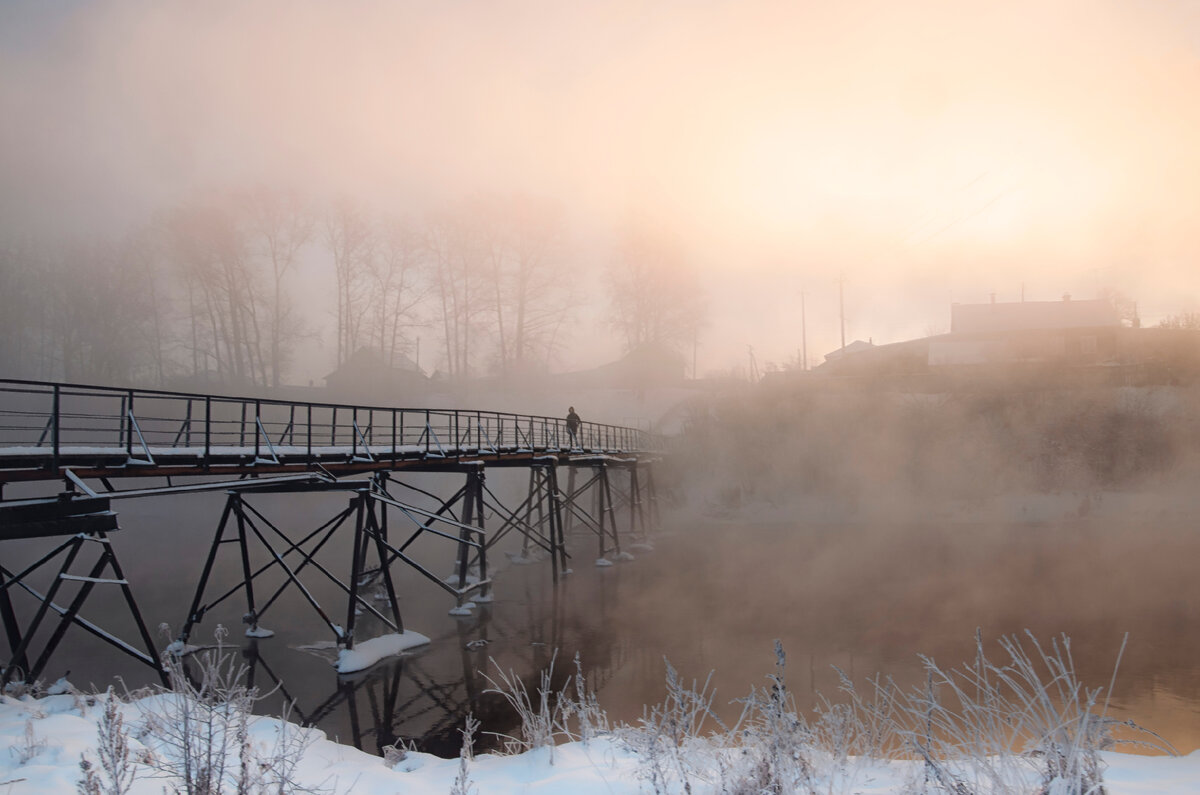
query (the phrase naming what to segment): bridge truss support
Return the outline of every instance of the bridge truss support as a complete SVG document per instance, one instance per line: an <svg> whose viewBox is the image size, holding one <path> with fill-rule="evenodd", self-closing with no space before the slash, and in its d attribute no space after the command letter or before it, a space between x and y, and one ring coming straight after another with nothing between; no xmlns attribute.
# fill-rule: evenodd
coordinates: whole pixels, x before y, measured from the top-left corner
<svg viewBox="0 0 1200 795"><path fill-rule="evenodd" d="M630 554L621 550L620 539L614 513L612 490L609 474L609 459L604 456L568 459L568 487L564 501L569 529L578 521L581 526L595 534L598 540L597 566L608 566L613 564L610 554L617 559L632 559ZM585 467L589 469L580 482L579 470ZM590 494L591 500L591 511L583 506Z"/></svg>
<svg viewBox="0 0 1200 795"><path fill-rule="evenodd" d="M613 469L622 470L627 474L627 479L614 478L610 479L616 499L613 509L615 515L627 508L627 537L633 546L649 547L651 533L661 525L657 501L657 493L653 473L653 467L649 462L634 460L617 460L609 463Z"/></svg>
<svg viewBox="0 0 1200 795"><path fill-rule="evenodd" d="M372 546L380 562L386 559L386 521L381 524L367 487L356 490L346 507L315 529L295 539L246 500L246 495L238 491L229 492L186 619L178 640L180 648L186 644L196 623L210 610L240 591L244 593L247 607L243 619L248 637L265 637L274 633L261 627L259 621L284 592L294 586L333 633L338 643L353 649L356 617L361 611L370 612L395 632L404 632L390 571L386 565L381 565L383 595L391 616L383 613L362 595L362 586L371 584L364 576L363 564ZM327 613L299 576L310 566L347 595L346 624L340 625ZM207 603L204 599L220 549L224 544L238 544L242 581ZM352 521L353 548L349 581L344 582L316 557L343 526ZM283 571L284 580L261 605L257 604L254 583L262 574L277 568ZM265 551L268 561L255 567L251 562L251 547ZM298 565L289 565L288 557L298 557Z"/></svg>
<svg viewBox="0 0 1200 795"><path fill-rule="evenodd" d="M620 559L631 559L631 555L621 549L622 538L618 528L617 514L627 508L626 544L648 545L651 531L661 525L652 463L634 458L619 458L607 456L573 458L568 461L568 485L563 501L568 532L579 526L597 535L599 545L597 565L610 565L610 556ZM610 475L613 470L628 472L627 489L623 489L620 479ZM590 473L579 473L584 468L590 469Z"/></svg>
<svg viewBox="0 0 1200 795"><path fill-rule="evenodd" d="M247 637L266 637L274 633L258 624L265 613L288 589L295 588L333 633L336 644L352 650L358 614L370 613L396 634L405 632L391 567L398 559L454 596L460 606L473 592L483 592L485 600L490 584L487 575L483 527L481 467L469 467L467 484L433 512L397 500L388 492L389 474L381 471L368 480L281 485L259 488L248 480L246 490L230 490L220 518L184 625L175 648L184 649L194 628L209 611L240 592L245 595ZM281 528L247 499L259 494L338 490L353 492L347 506L316 528L299 536ZM409 554L409 547L426 532L456 542L458 551L457 587L438 578ZM205 598L222 545L238 544L242 579L207 603ZM344 624L337 624L300 577L307 568L315 571L347 596ZM346 527L352 534L349 577L342 581L318 555ZM410 536L398 546L390 539L389 513L397 513L417 526ZM285 579L260 606L254 584L263 574L281 571ZM472 553L479 562L479 577L468 576ZM462 522L453 517L452 506L464 500ZM368 587L377 586L373 600L366 597ZM266 563L253 564L252 558L265 556ZM372 602L383 601L383 611Z"/></svg>
<svg viewBox="0 0 1200 795"><path fill-rule="evenodd" d="M53 653L71 625L77 626L155 670L165 685L167 680L160 658L106 532L117 529L114 514L105 511L106 529L92 529L71 536L33 563L16 572L0 564L0 614L12 654L0 670L0 685L17 680L33 683L41 677ZM97 585L114 585L119 588L144 650L140 649L82 616L82 609ZM12 599L12 593L18 589L33 597L38 606L27 622L22 622ZM43 595L29 583L32 579L56 561L61 561L57 572ZM35 639L52 612L58 615L58 621L31 665ZM65 608L56 601L64 587L75 586L75 592ZM93 515L88 518L91 524L101 517Z"/></svg>
<svg viewBox="0 0 1200 795"><path fill-rule="evenodd" d="M557 472L558 459L551 455L532 461L529 467L528 497L514 510L508 510L490 490L485 489L488 499L485 504L504 517L504 523L489 537L487 548L494 547L510 533L515 531L522 535L522 546L519 561L530 562L533 547L550 557L553 581L557 583L562 575L570 574L563 526L562 495L558 487Z"/></svg>

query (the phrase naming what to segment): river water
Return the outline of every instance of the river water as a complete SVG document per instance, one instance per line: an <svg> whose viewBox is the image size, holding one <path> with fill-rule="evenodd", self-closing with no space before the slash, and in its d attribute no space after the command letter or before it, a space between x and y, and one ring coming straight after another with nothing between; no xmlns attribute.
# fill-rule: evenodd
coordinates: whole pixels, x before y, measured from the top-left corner
<svg viewBox="0 0 1200 795"><path fill-rule="evenodd" d="M977 629L997 659L996 637L1031 632L1042 642L1066 634L1081 681L1092 688L1108 686L1126 632L1130 636L1117 674L1110 714L1153 729L1183 753L1200 748L1200 585L1194 570L1200 557L1200 534L1180 523L1082 521L1044 524L824 524L693 518L667 511L651 550L635 549L635 559L607 568L595 567L595 538L578 532L571 541L573 574L554 587L548 560L522 566L494 553L495 599L464 618L447 615L453 599L403 566L395 570L406 627L431 637L429 646L356 675L340 678L332 668L330 650L310 647L332 640L329 630L293 588L261 621L276 637L254 641L241 638L243 605L236 596L211 612L193 633L192 642L211 643L218 623L231 629L228 641L262 690L276 689L262 710L292 702L292 715L373 753L400 740L444 756L457 753L463 716L469 711L482 719L484 732L515 733L515 718L485 678L510 669L529 684L553 658L559 677L574 670L575 654L612 720L632 722L664 695L664 658L687 680L712 678L718 715L733 721L741 707L735 702L774 671L777 638L787 653L789 685L801 706L815 706L820 694L838 700L838 668L860 684L876 672L908 687L925 681L919 653L948 668L973 659ZM118 502L122 527L112 539L150 625L181 625L220 514L223 495L207 494ZM118 676L130 688L151 682L150 672L75 629L45 674L51 680L65 673L79 687L107 687ZM345 504L345 494L260 497L255 504L277 524L297 532L314 529ZM132 637L117 600L98 591L85 614ZM450 574L454 552L449 542L431 538L413 548L439 574ZM339 622L345 617L345 599L310 570L304 581ZM215 584L230 588L240 569L235 545L225 545L216 571ZM515 473L496 477L494 487L519 494L521 485ZM378 623L365 616L358 625L360 639L380 632ZM36 543L20 542L12 563L36 553ZM333 556L348 557L348 532ZM499 746L496 736L484 735L483 747Z"/></svg>

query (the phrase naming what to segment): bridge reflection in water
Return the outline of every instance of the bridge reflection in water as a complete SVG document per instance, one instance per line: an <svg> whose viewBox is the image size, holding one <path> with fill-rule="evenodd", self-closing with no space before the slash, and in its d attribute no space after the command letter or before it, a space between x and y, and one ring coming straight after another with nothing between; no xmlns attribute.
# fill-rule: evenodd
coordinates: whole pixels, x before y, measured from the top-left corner
<svg viewBox="0 0 1200 795"><path fill-rule="evenodd" d="M556 657L557 648L579 647L580 667L590 690L601 690L623 663L627 648L612 634L571 626L555 589L524 600L529 609L524 616L485 605L472 616L455 619L452 631L434 637L430 646L407 655L382 661L368 670L350 675L329 674L304 678L303 691L289 687L288 675L276 674L280 666L295 665L296 650L250 639L242 650L247 668L247 683L273 695L282 704L289 705L292 720L307 726L317 726L368 753L383 754L388 746L415 746L420 750L444 756L458 754L464 717L472 713L487 731L476 739L477 751L502 748L502 735L519 736L519 718L501 695L490 691L499 666L524 672L520 679L531 694L537 689L540 671L553 668L552 687L560 691L575 674L575 661ZM606 600L599 599L589 617L600 626L609 619Z"/></svg>
<svg viewBox="0 0 1200 795"><path fill-rule="evenodd" d="M135 596L140 572L123 570L109 535L121 528L111 503L216 491L226 495L211 543L192 585L192 599L173 647L182 650L208 612L230 599L244 599L248 638L270 633L259 622L286 591L301 595L340 649L354 649L360 614L371 618L381 632L404 632L396 579L417 576L444 591L450 613L466 614L491 600L488 553L507 536L520 536L521 556L548 558L554 583L572 569L567 533L593 538L597 566L629 557L628 547L643 540L658 521L653 465L663 452L663 439L644 430L585 422L572 439L562 419L498 412L354 406L8 380L0 384L0 549L19 543L29 562L21 566L0 563L0 609L10 653L3 661L3 682L39 679L70 627L79 627L161 673L163 666ZM119 588L134 631L131 641L85 617L85 605L97 585ZM264 504L273 495L324 495L324 521L303 526L273 519ZM487 482L488 470L516 467L530 473L524 498L502 500ZM335 614L320 602L314 580L333 587L344 607ZM414 483L417 474L455 487L448 498ZM455 571L445 579L434 572L449 559ZM114 481L141 478L134 488L116 488ZM19 486L43 496L9 497ZM468 701L477 683L463 675ZM566 467L567 488L560 488L558 471ZM233 587L214 586L233 572ZM378 682L380 671L355 681ZM419 672L419 661L399 665Z"/></svg>

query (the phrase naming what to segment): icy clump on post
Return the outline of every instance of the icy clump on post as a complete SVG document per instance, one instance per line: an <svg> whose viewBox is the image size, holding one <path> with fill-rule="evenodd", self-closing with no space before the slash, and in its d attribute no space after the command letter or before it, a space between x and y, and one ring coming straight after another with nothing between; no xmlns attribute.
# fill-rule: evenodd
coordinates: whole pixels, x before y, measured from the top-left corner
<svg viewBox="0 0 1200 795"><path fill-rule="evenodd" d="M469 601L448 610L448 614L452 616L468 616L472 615L472 611L476 606L475 601Z"/></svg>
<svg viewBox="0 0 1200 795"><path fill-rule="evenodd" d="M411 631L384 635L361 642L352 649L343 649L339 651L336 667L338 673L350 673L366 669L385 657L397 655L405 650L430 643L430 639L422 634Z"/></svg>
<svg viewBox="0 0 1200 795"><path fill-rule="evenodd" d="M269 638L274 636L274 631L269 629L264 628L257 626L247 628L244 635L249 638Z"/></svg>

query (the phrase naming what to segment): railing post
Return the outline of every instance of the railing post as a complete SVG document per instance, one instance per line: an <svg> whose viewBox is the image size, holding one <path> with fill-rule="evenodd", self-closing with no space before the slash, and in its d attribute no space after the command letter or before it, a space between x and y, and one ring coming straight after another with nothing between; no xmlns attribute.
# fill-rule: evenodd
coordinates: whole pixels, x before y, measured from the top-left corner
<svg viewBox="0 0 1200 795"><path fill-rule="evenodd" d="M255 441L254 460L256 464L260 456L261 433L259 429L262 427L261 422L261 400L255 399L255 426L254 435Z"/></svg>
<svg viewBox="0 0 1200 795"><path fill-rule="evenodd" d="M352 408L352 428L354 429L352 433L352 458L357 457L357 446L358 438L361 433L357 426L357 406Z"/></svg>
<svg viewBox="0 0 1200 795"><path fill-rule="evenodd" d="M210 465L211 445L212 413L211 396L205 396L205 415L204 438L204 465L206 468Z"/></svg>
<svg viewBox="0 0 1200 795"><path fill-rule="evenodd" d="M184 444L185 447L190 447L191 435L191 424L193 409L193 402L190 396L187 400L185 433Z"/></svg>
<svg viewBox="0 0 1200 795"><path fill-rule="evenodd" d="M55 473L59 471L60 457L60 386L56 383L53 388L52 409L52 443L53 449L52 468Z"/></svg>
<svg viewBox="0 0 1200 795"><path fill-rule="evenodd" d="M312 462L312 432L313 428L312 419L312 403L306 405L307 412L306 433L306 463L311 466Z"/></svg>
<svg viewBox="0 0 1200 795"><path fill-rule="evenodd" d="M425 410L426 428L425 434L426 442L426 448L425 453L427 457L430 450L430 445L432 434L432 428L430 422L430 414L428 409Z"/></svg>
<svg viewBox="0 0 1200 795"><path fill-rule="evenodd" d="M331 423L330 446L332 447L336 446L336 429L337 407L336 405L332 408L331 419Z"/></svg>
<svg viewBox="0 0 1200 795"><path fill-rule="evenodd" d="M125 423L126 435L126 446L127 458L132 458L132 436L133 430L131 421L134 414L134 391L129 389L128 394L127 415L131 420Z"/></svg>
<svg viewBox="0 0 1200 795"><path fill-rule="evenodd" d="M119 430L118 435L118 446L123 445L125 433L125 428L127 420L126 405L126 395L122 392L120 400Z"/></svg>

